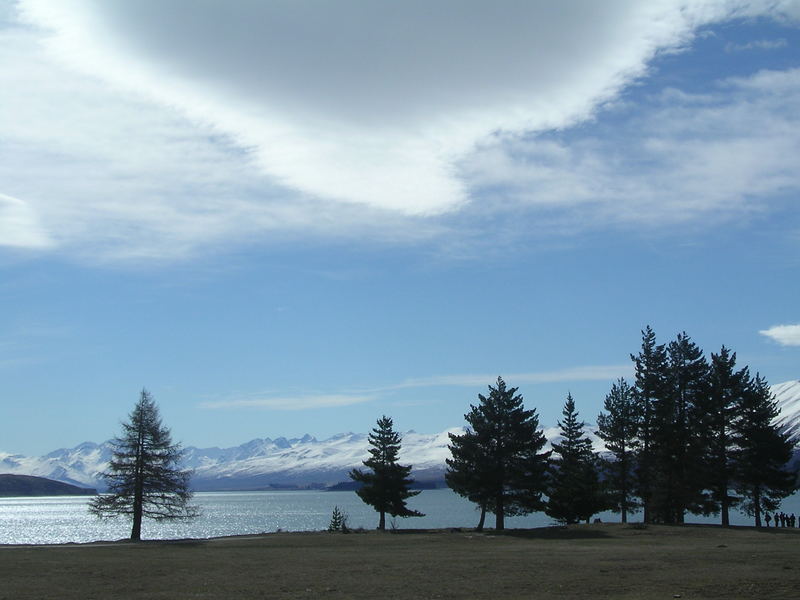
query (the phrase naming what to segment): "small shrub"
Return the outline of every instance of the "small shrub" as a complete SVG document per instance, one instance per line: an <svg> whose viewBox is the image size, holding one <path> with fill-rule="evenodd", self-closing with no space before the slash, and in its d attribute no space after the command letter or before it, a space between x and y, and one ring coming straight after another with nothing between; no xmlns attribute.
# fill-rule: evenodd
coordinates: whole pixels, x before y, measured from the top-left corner
<svg viewBox="0 0 800 600"><path fill-rule="evenodd" d="M332 512L332 514L328 529L328 532L337 532L348 533L349 531L347 524L348 515L337 506L335 506Z"/></svg>

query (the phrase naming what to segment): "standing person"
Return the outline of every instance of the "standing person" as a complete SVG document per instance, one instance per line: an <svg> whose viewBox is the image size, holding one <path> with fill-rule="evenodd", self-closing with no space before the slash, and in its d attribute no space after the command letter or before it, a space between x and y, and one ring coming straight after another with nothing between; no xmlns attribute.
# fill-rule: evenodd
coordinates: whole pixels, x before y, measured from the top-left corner
<svg viewBox="0 0 800 600"><path fill-rule="evenodd" d="M792 528L794 528L796 523L796 518L794 513L792 513L789 518L789 526Z"/></svg>
<svg viewBox="0 0 800 600"><path fill-rule="evenodd" d="M770 514L771 513L766 512L765 517L766 527L769 529L772 518Z"/></svg>

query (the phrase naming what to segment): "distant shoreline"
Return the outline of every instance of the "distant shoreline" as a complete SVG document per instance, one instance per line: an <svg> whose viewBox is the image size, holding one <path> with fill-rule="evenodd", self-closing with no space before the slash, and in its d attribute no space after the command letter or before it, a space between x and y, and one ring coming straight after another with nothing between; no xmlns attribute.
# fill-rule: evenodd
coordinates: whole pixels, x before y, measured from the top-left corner
<svg viewBox="0 0 800 600"><path fill-rule="evenodd" d="M92 488L84 488L62 482L40 477L26 475L0 474L0 497L4 498L15 497L36 497L59 496L92 496L97 494L97 490Z"/></svg>

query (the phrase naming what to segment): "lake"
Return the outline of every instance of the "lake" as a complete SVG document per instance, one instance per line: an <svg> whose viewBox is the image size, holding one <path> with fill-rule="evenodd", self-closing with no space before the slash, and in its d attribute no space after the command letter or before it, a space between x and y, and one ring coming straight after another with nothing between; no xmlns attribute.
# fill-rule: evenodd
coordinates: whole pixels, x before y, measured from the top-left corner
<svg viewBox="0 0 800 600"><path fill-rule="evenodd" d="M205 538L232 535L285 531L311 531L327 529L334 505L347 512L350 528L374 529L379 517L352 492L288 491L264 491L260 492L236 492L196 493L195 501L201 508L201 517L189 523L143 521L142 539ZM128 538L131 526L126 519L99 520L87 512L88 497L47 497L43 498L0 498L0 544L40 544L77 543ZM473 527L477 524L479 513L472 504L447 489L424 491L409 501L409 507L425 513L425 517L394 520L398 528L428 528ZM535 513L522 517L506 518L506 528L526 528L552 525L553 521L543 513ZM787 513L800 514L800 494L785 500L781 510ZM734 511L730 521L735 525L753 525L753 519ZM719 523L719 518L688 515L687 522ZM618 522L619 516L609 512L598 515L604 522ZM486 526L494 526L494 515L487 515ZM387 515L387 527L393 521Z"/></svg>

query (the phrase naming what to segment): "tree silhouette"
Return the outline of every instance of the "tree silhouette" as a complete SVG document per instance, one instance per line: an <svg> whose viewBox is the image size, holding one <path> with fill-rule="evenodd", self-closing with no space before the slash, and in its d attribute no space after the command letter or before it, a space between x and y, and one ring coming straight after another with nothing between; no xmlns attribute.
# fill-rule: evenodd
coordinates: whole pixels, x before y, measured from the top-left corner
<svg viewBox="0 0 800 600"><path fill-rule="evenodd" d="M721 524L727 527L730 523L729 516L730 508L736 505L740 499L731 494L734 477L734 459L735 449L734 426L747 389L750 384L747 368L735 371L736 355L723 345L718 355L711 353L708 394L701 401L700 419L702 423L702 429L698 434L703 437L706 450L704 460L706 467L705 485L709 490L710 510L721 513Z"/></svg>
<svg viewBox="0 0 800 600"><path fill-rule="evenodd" d="M657 479L656 466L656 422L655 407L667 393L666 388L667 355L665 345L656 343L656 336L649 324L642 332L642 345L638 355L630 355L635 365L635 381L634 390L641 418L638 436L641 445L637 451L635 472L637 493L642 501L644 523L650 523L653 518L653 505L654 487Z"/></svg>
<svg viewBox="0 0 800 600"><path fill-rule="evenodd" d="M158 409L150 393L143 388L138 402L129 416L128 422L122 424L123 434L112 441L113 450L109 470L102 475L108 486L108 493L96 496L90 504L89 511L101 518L123 516L129 517L132 522L131 540L141 540L141 526L143 517L159 520L190 519L198 515L198 509L189 503L193 495L188 488L190 473L179 469L178 465L182 455L180 444L172 444L170 430L162 425Z"/></svg>
<svg viewBox="0 0 800 600"><path fill-rule="evenodd" d="M764 511L775 511L779 506L781 500L794 492L796 488L795 481L796 474L787 470L786 466L791 457L794 444L787 434L780 431L772 422L779 412L774 397L766 380L757 374L751 381L741 398L733 435L737 448L734 452L736 490L742 497L740 508L747 514L755 517L755 525L761 527L761 516Z"/></svg>
<svg viewBox="0 0 800 600"><path fill-rule="evenodd" d="M518 388L507 388L502 378L498 377L495 387L489 386L489 397L478 394L479 401L465 416L468 426L462 435L450 434L452 459L447 459L448 471L445 479L455 492L480 505L483 515L487 510L495 514L495 529L504 530L505 516L524 514L545 508L541 497L546 487L546 471L549 452L541 452L546 440L540 428L535 410L524 410L522 396L517 395Z"/></svg>
<svg viewBox="0 0 800 600"><path fill-rule="evenodd" d="M364 484L356 492L363 501L374 508L379 514L378 530L385 531L385 518L386 512L394 517L420 517L425 515L417 511L407 508L405 500L420 493L419 491L410 491L409 486L414 482L409 477L412 466L402 466L397 462L401 444L401 436L393 430L393 423L391 417L383 416L369 435L370 453L371 457L362 463L371 470L365 471L354 469L348 474L353 480Z"/></svg>
<svg viewBox="0 0 800 600"><path fill-rule="evenodd" d="M641 404L637 402L633 388L622 378L613 384L611 390L605 399L604 406L606 413L601 413L597 418L598 434L604 441L607 449L613 456L613 460L604 460L606 479L606 486L609 492L609 500L615 511L620 511L622 523L627 523L627 512L637 506L634 494L634 463L637 450L641 447L638 438L642 419Z"/></svg>
<svg viewBox="0 0 800 600"><path fill-rule="evenodd" d="M589 519L604 508L606 503L601 491L597 469L597 458L593 451L591 440L585 436L585 422L579 421L573 397L568 394L562 414L564 418L558 424L561 430L561 442L552 444L555 457L552 463L553 469L548 496L546 514L562 522L569 524Z"/></svg>

